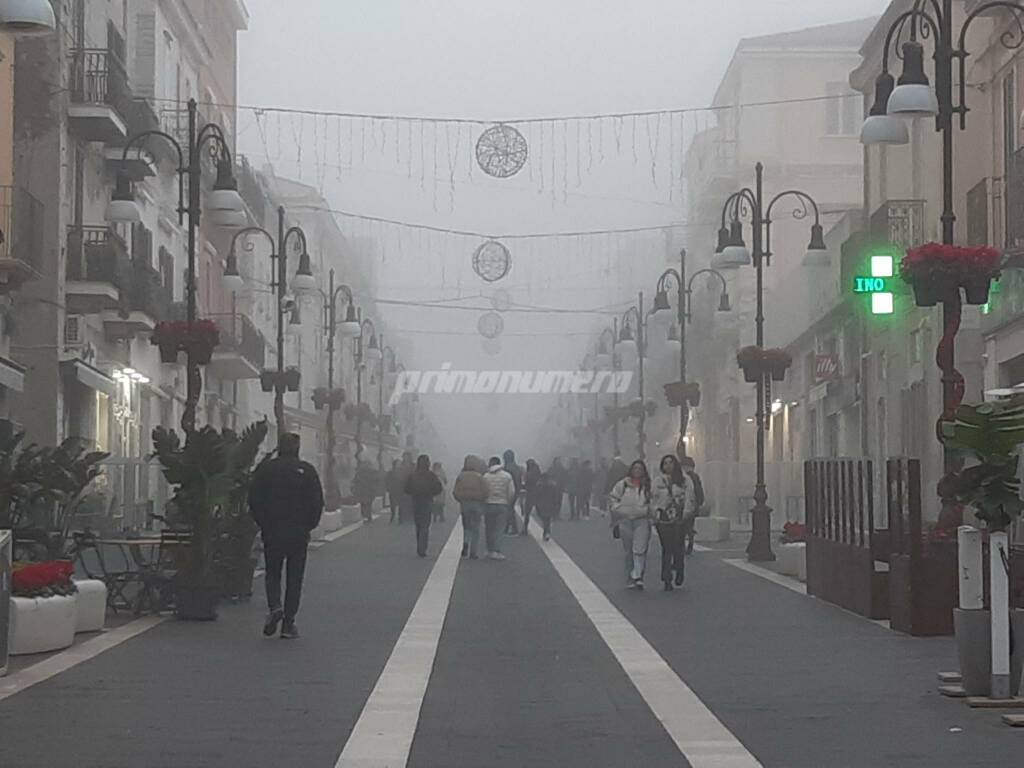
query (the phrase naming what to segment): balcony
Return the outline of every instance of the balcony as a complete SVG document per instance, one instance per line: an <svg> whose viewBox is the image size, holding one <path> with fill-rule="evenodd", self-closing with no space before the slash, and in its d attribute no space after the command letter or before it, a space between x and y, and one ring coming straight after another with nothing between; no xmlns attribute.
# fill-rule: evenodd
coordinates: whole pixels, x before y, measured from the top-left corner
<svg viewBox="0 0 1024 768"><path fill-rule="evenodd" d="M177 154L164 139L152 138L144 143L142 148L133 147L125 160L123 148L127 140L143 132L160 129L161 124L149 101L143 98L133 98L125 103L126 113L123 115L127 129L126 141L114 141L104 149L108 168L112 174L124 170L132 181L141 181L146 178L155 176L157 172L156 164L158 157L178 164Z"/></svg>
<svg viewBox="0 0 1024 768"><path fill-rule="evenodd" d="M215 315L210 317L217 325L220 331L220 343L214 353L208 369L213 375L226 380L258 379L262 370L266 367L266 340L247 315L237 314Z"/></svg>
<svg viewBox="0 0 1024 768"><path fill-rule="evenodd" d="M133 100L128 83L128 78L124 63L112 49L75 49L71 55L71 103L68 114L72 127L83 140L96 142L111 143L123 142L129 135L128 119L134 114Z"/></svg>
<svg viewBox="0 0 1024 768"><path fill-rule="evenodd" d="M104 332L111 338L121 339L130 338L139 333L151 332L157 322L170 318L173 297L169 287L165 286L160 272L148 264L144 258L137 258L131 262L131 275L128 289L121 293L122 303L116 310L107 310L103 312Z"/></svg>
<svg viewBox="0 0 1024 768"><path fill-rule="evenodd" d="M133 277L132 266L126 243L118 234L107 226L70 226L67 235L66 284L66 299L69 312L76 314L93 314L121 308L122 292L126 299L131 290Z"/></svg>
<svg viewBox="0 0 1024 768"><path fill-rule="evenodd" d="M887 244L897 246L901 251L924 243L925 200L889 200L882 204L871 216L869 224L869 233L874 244Z"/></svg>
<svg viewBox="0 0 1024 768"><path fill-rule="evenodd" d="M0 185L0 295L19 289L25 282L38 276L37 267L40 260L43 237L43 206L32 196L20 188Z"/></svg>

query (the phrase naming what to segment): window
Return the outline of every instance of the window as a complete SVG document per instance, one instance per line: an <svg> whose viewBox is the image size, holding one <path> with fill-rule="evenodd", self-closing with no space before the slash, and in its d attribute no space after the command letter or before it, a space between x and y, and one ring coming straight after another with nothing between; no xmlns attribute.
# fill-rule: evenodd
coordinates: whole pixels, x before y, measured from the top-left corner
<svg viewBox="0 0 1024 768"><path fill-rule="evenodd" d="M909 358L911 364L919 364L922 360L923 347L922 340L922 334L920 329L913 330L909 337Z"/></svg>
<svg viewBox="0 0 1024 768"><path fill-rule="evenodd" d="M1015 181L1019 184L1019 177L1016 166L1017 135L1016 94L1015 71L1011 68L1002 84L1001 92L1004 172L1009 184L1013 186ZM1011 190L1007 195L1006 231L1006 244L1011 245L1016 243L1018 230L1014 206L1015 196Z"/></svg>
<svg viewBox="0 0 1024 768"><path fill-rule="evenodd" d="M825 102L826 112L826 135L833 136L852 136L857 135L862 119L863 108L861 99L862 97L851 89L848 83L842 82L835 82L826 84L826 94L827 98Z"/></svg>

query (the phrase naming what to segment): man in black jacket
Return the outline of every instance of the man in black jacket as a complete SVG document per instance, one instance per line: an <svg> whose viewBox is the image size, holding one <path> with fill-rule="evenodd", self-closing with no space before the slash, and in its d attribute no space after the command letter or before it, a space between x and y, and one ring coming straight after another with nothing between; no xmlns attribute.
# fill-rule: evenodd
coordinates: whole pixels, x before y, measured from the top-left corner
<svg viewBox="0 0 1024 768"><path fill-rule="evenodd" d="M429 531L432 519L434 499L443 493L443 487L439 479L431 470L431 463L428 455L420 455L417 460L416 468L406 481L403 490L412 500L413 515L416 531L417 553L420 558L426 558L429 541Z"/></svg>
<svg viewBox="0 0 1024 768"><path fill-rule="evenodd" d="M319 525L324 506L323 490L315 468L299 458L300 437L290 433L279 437L277 456L261 464L254 474L249 494L249 505L252 516L260 528L264 544L266 569L265 582L269 613L263 631L265 636L273 636L282 620L281 638L292 639L300 636L294 622L300 603L310 532ZM287 584L283 611L281 605L281 588L282 568L286 570Z"/></svg>

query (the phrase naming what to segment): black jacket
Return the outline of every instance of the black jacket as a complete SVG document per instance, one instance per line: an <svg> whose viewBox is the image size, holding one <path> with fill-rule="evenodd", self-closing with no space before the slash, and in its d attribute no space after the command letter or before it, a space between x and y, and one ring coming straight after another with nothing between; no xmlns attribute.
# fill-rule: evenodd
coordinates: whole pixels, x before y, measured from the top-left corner
<svg viewBox="0 0 1024 768"><path fill-rule="evenodd" d="M308 539L310 532L318 526L323 512L324 502L322 486L315 468L310 464L296 457L276 457L260 465L254 474L249 493L249 508L252 516L261 529L264 539L291 541Z"/></svg>
<svg viewBox="0 0 1024 768"><path fill-rule="evenodd" d="M430 469L416 469L409 477L405 484L404 492L412 498L414 503L422 504L443 493L443 487L437 476Z"/></svg>

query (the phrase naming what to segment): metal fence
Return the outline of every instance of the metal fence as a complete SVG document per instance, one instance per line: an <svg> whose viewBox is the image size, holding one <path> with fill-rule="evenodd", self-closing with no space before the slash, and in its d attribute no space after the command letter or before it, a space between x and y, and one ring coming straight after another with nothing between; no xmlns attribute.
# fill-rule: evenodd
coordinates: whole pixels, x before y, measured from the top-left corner
<svg viewBox="0 0 1024 768"><path fill-rule="evenodd" d="M38 266L43 236L43 205L31 195L19 187L0 185L0 259L16 259L32 266Z"/></svg>

